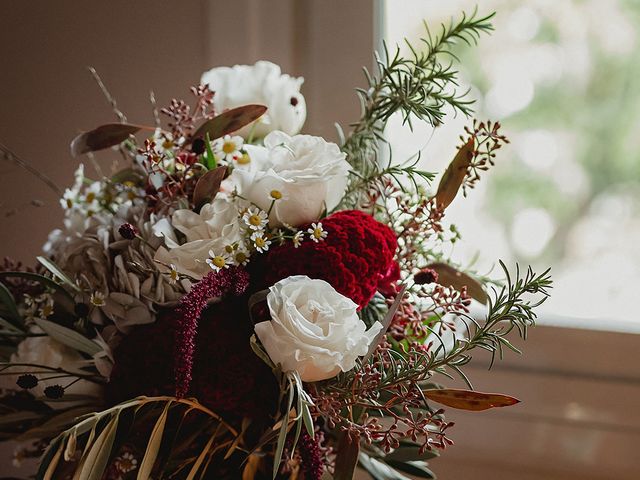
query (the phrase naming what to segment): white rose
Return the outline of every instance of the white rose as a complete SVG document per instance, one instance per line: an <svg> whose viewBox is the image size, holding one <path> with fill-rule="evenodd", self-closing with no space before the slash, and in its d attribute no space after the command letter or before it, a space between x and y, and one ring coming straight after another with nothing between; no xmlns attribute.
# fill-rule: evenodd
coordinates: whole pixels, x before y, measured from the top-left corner
<svg viewBox="0 0 640 480"><path fill-rule="evenodd" d="M61 368L68 372L87 374L82 368L93 365L94 359L87 360L83 358L81 354L48 336L27 337L18 346L16 352L11 355L10 362L14 364L18 363L40 365L54 369ZM42 378L54 377L56 372L51 373L37 373L38 384L29 391L36 397L43 398L45 387L56 385L66 386L76 377L55 378L48 380ZM99 397L103 388L98 383L82 379L65 389L65 394L78 394ZM6 373L14 373L15 375L0 376L0 387L15 390L19 389L15 382L20 374L43 370L34 367L22 366L8 368ZM51 407L60 408L68 406L68 402L49 402Z"/></svg>
<svg viewBox="0 0 640 480"><path fill-rule="evenodd" d="M231 175L231 180L244 198L267 211L272 203L270 193L276 189L283 195L282 199L276 201L270 215L271 226L276 227L286 224L296 226L308 223L319 219L324 209L331 210L337 206L344 194L348 180L349 164L337 145L326 141L320 137L304 135L290 136L282 132L273 132L265 138L262 150L257 147L250 151L251 162L249 168L235 168Z"/></svg>
<svg viewBox="0 0 640 480"><path fill-rule="evenodd" d="M354 368L357 358L366 354L370 345L383 327L378 321L368 330L356 312L357 306L353 301L337 292L329 283L304 276L292 276L280 281L269 289L267 300L272 320L255 324L255 332L273 362L281 365L284 371L297 371L305 382L319 381L333 377L341 371L345 372Z"/></svg>
<svg viewBox="0 0 640 480"><path fill-rule="evenodd" d="M268 61L260 61L253 65L237 65L233 67L222 67L214 68L204 73L200 82L207 85L215 92L214 99L214 106L217 112L221 112L227 109L250 104L258 104L265 105L268 110L255 124L240 130L241 135L246 136L253 130L253 135L261 137L275 130L281 130L293 135L300 131L306 118L306 108L305 99L299 91L304 79L300 77L296 78L281 73L280 67Z"/></svg>
<svg viewBox="0 0 640 480"><path fill-rule="evenodd" d="M165 237L166 248L160 247L154 256L156 260L166 265L173 264L178 272L199 280L211 270L206 263L210 251L223 253L226 246L242 241L243 236L239 216L239 204L228 199L223 196L218 196L210 203L203 205L199 214L187 209L174 211L171 222L172 226L186 237L186 243L178 245L176 240L166 228L165 222L156 229L157 234Z"/></svg>

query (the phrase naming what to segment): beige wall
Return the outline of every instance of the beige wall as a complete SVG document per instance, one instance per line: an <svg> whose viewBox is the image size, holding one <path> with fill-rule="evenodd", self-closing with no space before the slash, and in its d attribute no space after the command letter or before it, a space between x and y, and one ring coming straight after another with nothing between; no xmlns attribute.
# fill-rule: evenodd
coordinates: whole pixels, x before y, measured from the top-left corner
<svg viewBox="0 0 640 480"><path fill-rule="evenodd" d="M358 116L359 111L353 88L362 81L360 65L371 64L373 39L372 1L364 0L345 2L338 0L245 0L162 2L150 0L116 0L50 1L44 2L1 0L0 57L0 141L63 187L69 184L78 162L68 154L68 143L77 132L114 120L111 111L85 67L91 65L97 69L130 121L149 124L152 118L147 94L153 89L160 105L166 104L171 97L187 96L189 86L198 82L201 73L211 66L253 62L259 59L268 59L281 64L285 71L307 78L303 88L308 104L307 132L335 137L333 122L348 123ZM60 224L62 213L57 204L56 195L23 170L0 160L0 213L3 222L0 231L0 257L7 255L28 262L38 253L49 231ZM99 155L99 162L109 166L109 153ZM40 208L29 205L32 200L42 200L46 205Z"/></svg>

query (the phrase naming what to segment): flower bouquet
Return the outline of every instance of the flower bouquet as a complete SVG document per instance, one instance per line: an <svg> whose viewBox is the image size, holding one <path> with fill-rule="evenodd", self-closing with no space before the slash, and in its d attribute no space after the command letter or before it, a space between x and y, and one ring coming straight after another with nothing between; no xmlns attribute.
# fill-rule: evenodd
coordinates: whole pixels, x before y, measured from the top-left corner
<svg viewBox="0 0 640 480"><path fill-rule="evenodd" d="M419 156L396 164L387 153L382 131L392 114L440 125L446 107L470 115L470 102L456 90L456 73L446 60L455 42L471 43L491 28L490 17L470 16L425 36L424 44L409 57L384 52L359 95L363 114L337 144L299 133L307 114L300 79L285 75L271 62L206 71L190 102L172 100L167 108L154 109L156 126L130 124L95 73L119 120L78 135L71 144L72 154L94 160L92 152L110 148L115 159L113 171L90 180L81 164L60 202L65 212L64 227L51 233L37 267L29 270L7 260L0 273L1 409L2 438L22 442L15 458L39 457L38 479L171 479L352 478L358 466L376 479L433 478L426 462L451 443L444 407L479 410L516 404L513 397L445 387L438 382L457 375L469 383L463 369L475 347L500 355L504 347L515 350L507 337L511 332L524 336L551 284L547 273L517 272L498 283L461 270L444 254L460 235L442 222L447 207L461 191L465 194L493 163L496 150L507 141L496 123L475 121L466 130L452 162L436 184L434 174L418 169Z"/></svg>

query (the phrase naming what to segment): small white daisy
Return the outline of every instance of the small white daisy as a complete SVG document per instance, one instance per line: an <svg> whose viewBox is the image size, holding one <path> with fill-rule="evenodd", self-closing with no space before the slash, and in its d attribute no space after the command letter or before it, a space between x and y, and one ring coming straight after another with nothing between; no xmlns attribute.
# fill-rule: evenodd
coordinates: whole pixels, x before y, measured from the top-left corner
<svg viewBox="0 0 640 480"><path fill-rule="evenodd" d="M215 155L223 161L230 163L241 160L243 156L242 148L244 139L242 137L238 136L225 135L225 136L212 142Z"/></svg>
<svg viewBox="0 0 640 480"><path fill-rule="evenodd" d="M232 257L226 252L216 255L213 251L209 251L210 258L206 258L206 262L210 267L211 269L217 272L221 270L229 267L232 262Z"/></svg>
<svg viewBox="0 0 640 480"><path fill-rule="evenodd" d="M260 231L256 231L251 235L251 239L255 247L258 252L262 253L266 252L269 248L271 241L266 237L264 233Z"/></svg>
<svg viewBox="0 0 640 480"><path fill-rule="evenodd" d="M93 292L90 297L90 303L95 306L97 307L101 307L106 305L106 301L105 296L102 292L99 291Z"/></svg>
<svg viewBox="0 0 640 480"><path fill-rule="evenodd" d="M236 265L240 265L245 266L249 261L250 253L244 245L239 245L234 254L234 261Z"/></svg>
<svg viewBox="0 0 640 480"><path fill-rule="evenodd" d="M256 208L251 207L243 214L242 218L246 225L252 230L256 231L261 230L267 225L268 221L268 217L267 213L263 211Z"/></svg>
<svg viewBox="0 0 640 480"><path fill-rule="evenodd" d="M171 285L175 285L179 279L179 274L174 264L170 264L170 270L168 274L169 280L169 284Z"/></svg>
<svg viewBox="0 0 640 480"><path fill-rule="evenodd" d="M325 239L328 235L328 231L324 230L321 222L316 223L312 223L311 227L307 230L310 235L310 239L317 243L318 242Z"/></svg>
<svg viewBox="0 0 640 480"><path fill-rule="evenodd" d="M133 455L133 454L129 452L125 452L120 456L115 459L115 465L119 473L128 473L136 469L138 464L137 459Z"/></svg>
<svg viewBox="0 0 640 480"><path fill-rule="evenodd" d="M293 237L292 239L294 247L294 248L298 248L302 242L304 238L304 232L302 231L298 231Z"/></svg>
<svg viewBox="0 0 640 480"><path fill-rule="evenodd" d="M273 201L283 200L287 200L288 198L289 197L279 190L275 189L270 191L269 195L269 199Z"/></svg>

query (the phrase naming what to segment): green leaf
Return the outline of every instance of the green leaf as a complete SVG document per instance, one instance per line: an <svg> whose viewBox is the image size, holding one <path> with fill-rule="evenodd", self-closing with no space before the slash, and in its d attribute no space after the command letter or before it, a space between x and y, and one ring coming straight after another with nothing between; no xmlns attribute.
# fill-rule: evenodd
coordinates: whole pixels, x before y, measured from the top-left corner
<svg viewBox="0 0 640 480"><path fill-rule="evenodd" d="M13 326L18 327L21 321L21 316L18 312L14 297L6 286L0 282L0 304L5 306L7 316L10 317L10 321Z"/></svg>
<svg viewBox="0 0 640 480"><path fill-rule="evenodd" d="M169 410L171 406L171 402L168 402L164 408L154 427L150 436L144 456L138 471L137 480L147 480L150 476L161 445L165 426Z"/></svg>
<svg viewBox="0 0 640 480"><path fill-rule="evenodd" d="M47 258L42 256L37 256L37 260L54 275L70 287L75 291L80 293L80 289L54 262Z"/></svg>
<svg viewBox="0 0 640 480"><path fill-rule="evenodd" d="M347 434L342 433L338 444L335 466L334 480L352 480L353 478L358 461L360 446L357 440L350 440Z"/></svg>
<svg viewBox="0 0 640 480"><path fill-rule="evenodd" d="M206 136L206 140L205 144L206 148L206 165L207 169L211 170L217 167L217 163L216 160L215 155L211 147L211 139L209 134L207 131Z"/></svg>
<svg viewBox="0 0 640 480"><path fill-rule="evenodd" d="M72 297L67 290L53 280L45 276L30 272L7 271L5 272L0 272L0 279L7 278L21 278L39 283L44 286L52 289L56 291L61 293L70 299L72 299Z"/></svg>
<svg viewBox="0 0 640 480"><path fill-rule="evenodd" d="M35 319L35 323L48 335L61 343L74 349L92 356L98 353L102 350L99 345L76 331L50 321L42 319Z"/></svg>
<svg viewBox="0 0 640 480"><path fill-rule="evenodd" d="M387 462L388 460L403 462L421 460L428 460L439 456L438 452L435 449L431 451L427 450L423 453L420 453L420 446L418 445L401 442L401 446L385 456L383 460Z"/></svg>
<svg viewBox="0 0 640 480"><path fill-rule="evenodd" d="M289 417L289 413L292 407L294 398L294 387L289 383L289 393L287 407L282 418L282 424L280 428L274 459L273 472L273 478L274 480L277 476L281 461L286 439L288 429Z"/></svg>
<svg viewBox="0 0 640 480"><path fill-rule="evenodd" d="M393 461L387 461L387 464L400 471L411 475L419 478L434 479L436 478L434 473L430 470L429 470L424 462L416 461L403 462Z"/></svg>
<svg viewBox="0 0 640 480"><path fill-rule="evenodd" d="M89 450L86 457L83 462L82 468L78 480L100 480L106 469L116 434L119 421L119 413L110 419L106 426L97 438Z"/></svg>

